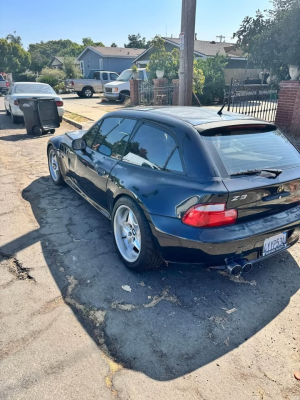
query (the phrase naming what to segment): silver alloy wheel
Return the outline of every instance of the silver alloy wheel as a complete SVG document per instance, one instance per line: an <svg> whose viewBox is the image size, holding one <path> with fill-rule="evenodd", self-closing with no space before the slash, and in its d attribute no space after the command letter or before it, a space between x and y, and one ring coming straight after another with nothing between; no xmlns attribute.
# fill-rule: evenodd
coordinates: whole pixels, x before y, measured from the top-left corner
<svg viewBox="0 0 300 400"><path fill-rule="evenodd" d="M52 148L49 153L49 167L51 175L54 181L58 181L59 179L59 173L60 175L59 167L57 159L57 156L54 150Z"/></svg>
<svg viewBox="0 0 300 400"><path fill-rule="evenodd" d="M128 206L122 205L118 207L114 216L114 234L117 246L122 256L126 261L131 262L135 262L138 258L140 254L141 250L141 235L140 228L135 215L131 209Z"/></svg>
<svg viewBox="0 0 300 400"><path fill-rule="evenodd" d="M90 89L86 89L84 93L86 97L91 97L92 95L92 91Z"/></svg>

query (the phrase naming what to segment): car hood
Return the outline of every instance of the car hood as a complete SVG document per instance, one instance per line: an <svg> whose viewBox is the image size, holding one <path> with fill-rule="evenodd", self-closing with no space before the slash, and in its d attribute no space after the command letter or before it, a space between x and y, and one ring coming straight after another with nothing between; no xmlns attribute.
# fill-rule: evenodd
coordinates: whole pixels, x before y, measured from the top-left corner
<svg viewBox="0 0 300 400"><path fill-rule="evenodd" d="M106 87L116 87L129 83L129 81L123 82L125 81L114 81L109 83L108 83L103 86Z"/></svg>
<svg viewBox="0 0 300 400"><path fill-rule="evenodd" d="M61 97L56 94L50 94L32 93L16 93L10 96L13 98L49 98L54 98L58 100L62 100Z"/></svg>
<svg viewBox="0 0 300 400"><path fill-rule="evenodd" d="M72 140L79 139L88 131L86 130L76 130L78 131L66 132L65 135L66 135Z"/></svg>

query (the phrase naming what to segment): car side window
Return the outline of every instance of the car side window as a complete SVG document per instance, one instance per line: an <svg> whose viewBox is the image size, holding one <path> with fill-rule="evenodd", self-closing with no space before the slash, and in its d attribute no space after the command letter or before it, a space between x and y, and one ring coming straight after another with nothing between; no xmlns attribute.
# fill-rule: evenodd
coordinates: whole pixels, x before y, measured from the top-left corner
<svg viewBox="0 0 300 400"><path fill-rule="evenodd" d="M117 79L118 75L114 73L110 73L110 80L115 81Z"/></svg>
<svg viewBox="0 0 300 400"><path fill-rule="evenodd" d="M86 145L90 148L92 148L93 143L96 136L99 131L100 126L102 122L102 121L103 120L99 121L92 127L90 129L83 137L84 141L85 139Z"/></svg>
<svg viewBox="0 0 300 400"><path fill-rule="evenodd" d="M125 151L129 137L132 132L137 121L133 119L123 118L106 118L103 122L93 144L92 149L101 153L117 159L121 159Z"/></svg>
<svg viewBox="0 0 300 400"><path fill-rule="evenodd" d="M102 79L104 80L108 80L108 73L102 73Z"/></svg>
<svg viewBox="0 0 300 400"><path fill-rule="evenodd" d="M149 168L159 170L169 170L177 172L183 172L183 168L181 162L178 148L173 138L167 133L159 128L145 123L138 130L128 145L124 156L123 161Z"/></svg>

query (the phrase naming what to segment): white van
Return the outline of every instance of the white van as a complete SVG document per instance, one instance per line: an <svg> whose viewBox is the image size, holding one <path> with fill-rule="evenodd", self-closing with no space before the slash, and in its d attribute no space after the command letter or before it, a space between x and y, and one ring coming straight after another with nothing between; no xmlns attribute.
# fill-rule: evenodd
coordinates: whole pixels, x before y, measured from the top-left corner
<svg viewBox="0 0 300 400"><path fill-rule="evenodd" d="M119 100L123 103L127 96L130 96L130 79L132 79L132 69L125 69L115 81L108 83L104 85L104 97L110 100ZM144 80L148 80L148 75L146 69L147 68L138 68L138 79Z"/></svg>

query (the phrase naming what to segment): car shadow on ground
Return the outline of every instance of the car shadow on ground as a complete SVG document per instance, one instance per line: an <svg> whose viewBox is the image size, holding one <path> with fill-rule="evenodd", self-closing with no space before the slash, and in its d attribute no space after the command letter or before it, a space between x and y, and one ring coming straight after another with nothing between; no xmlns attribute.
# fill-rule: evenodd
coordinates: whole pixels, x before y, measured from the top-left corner
<svg viewBox="0 0 300 400"><path fill-rule="evenodd" d="M29 202L40 228L4 246L2 254L10 255L40 240L47 264L65 300L72 308L75 315L100 348L108 354L118 363L127 368L142 372L153 379L164 381L171 380L202 367L238 347L268 324L283 311L300 286L300 269L292 256L286 251L258 265L248 274L241 278L231 277L226 274L193 266L171 265L162 269L143 273L135 273L125 268L116 253L110 222L106 219L69 187L55 187L47 175L33 181L22 193L24 199Z"/></svg>

